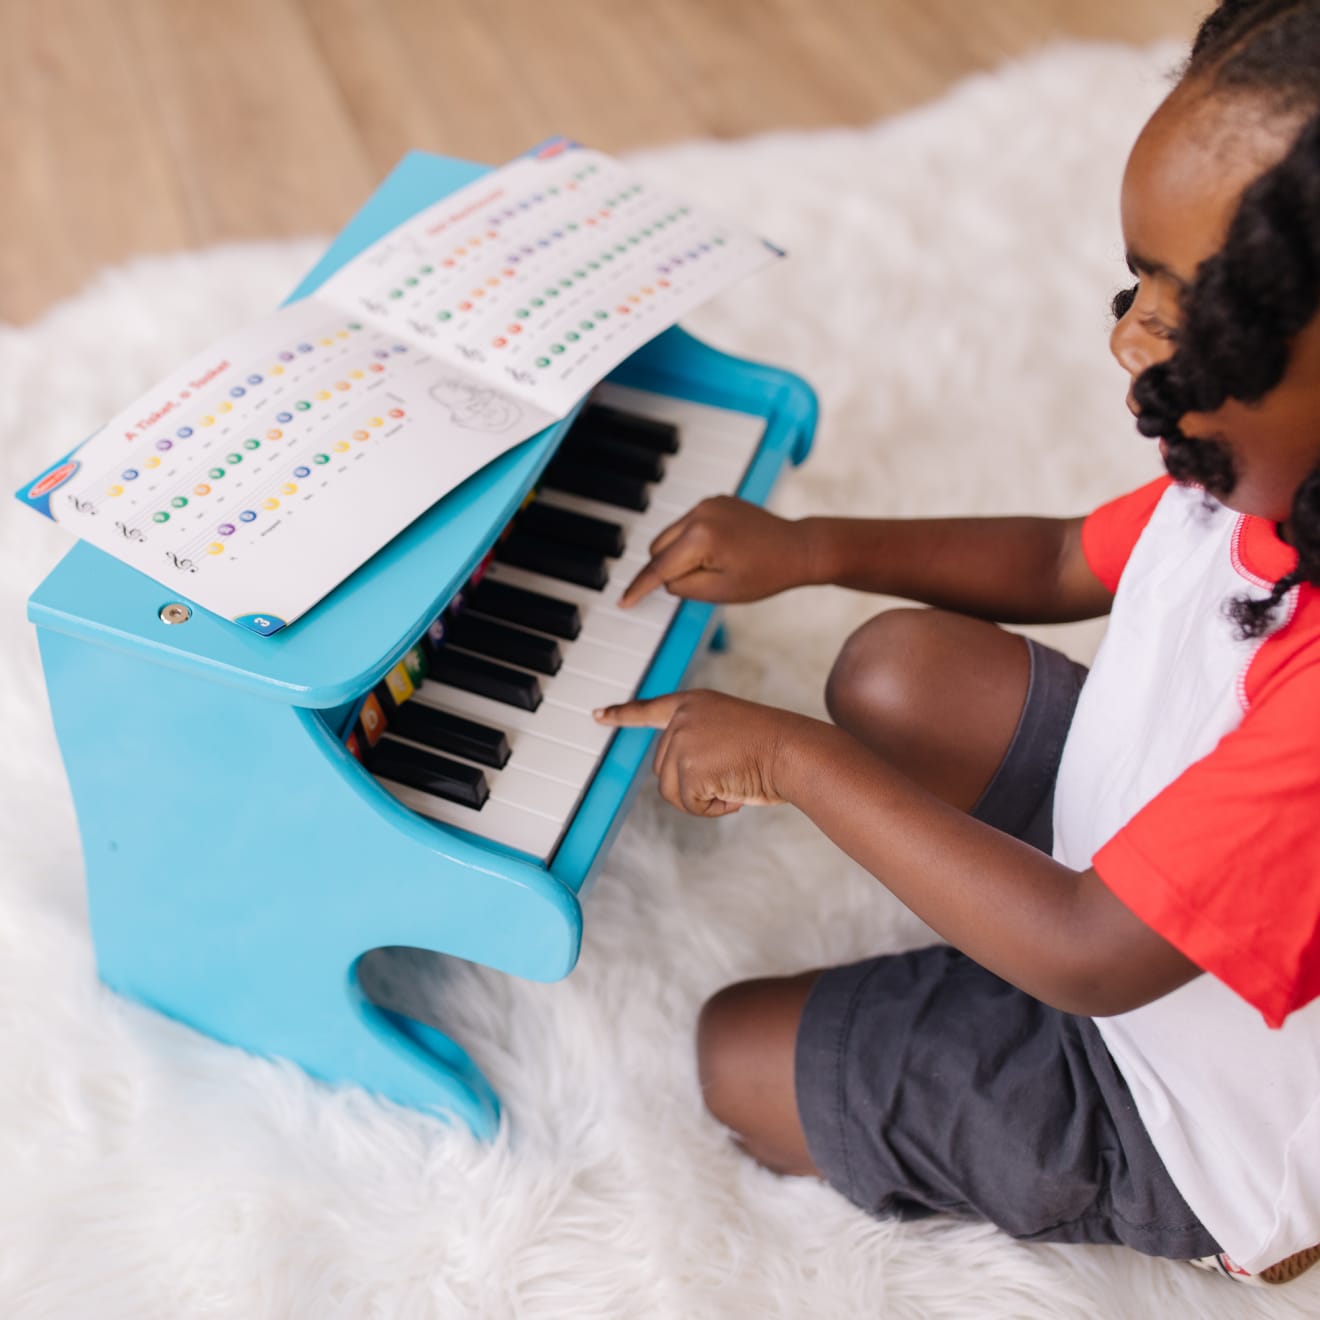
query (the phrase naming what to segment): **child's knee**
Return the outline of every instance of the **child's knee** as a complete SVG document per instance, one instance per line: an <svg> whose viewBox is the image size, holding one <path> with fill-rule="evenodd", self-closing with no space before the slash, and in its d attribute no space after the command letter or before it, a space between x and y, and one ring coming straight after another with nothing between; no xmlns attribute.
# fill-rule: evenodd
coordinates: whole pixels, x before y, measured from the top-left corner
<svg viewBox="0 0 1320 1320"><path fill-rule="evenodd" d="M886 728L910 724L917 697L925 685L923 655L927 651L933 611L919 608L897 608L871 618L848 636L826 680L825 705L835 724L871 741Z"/></svg>

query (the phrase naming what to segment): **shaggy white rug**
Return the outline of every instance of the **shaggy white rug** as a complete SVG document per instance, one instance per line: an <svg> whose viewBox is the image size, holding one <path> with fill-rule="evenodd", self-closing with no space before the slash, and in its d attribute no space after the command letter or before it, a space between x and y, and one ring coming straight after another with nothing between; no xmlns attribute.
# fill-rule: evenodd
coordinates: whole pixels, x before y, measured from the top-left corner
<svg viewBox="0 0 1320 1320"><path fill-rule="evenodd" d="M582 962L569 979L548 987L394 959L377 967L382 985L417 1004L442 995L504 1099L513 1124L493 1146L351 1090L332 1092L287 1067L219 1046L110 995L94 978L74 821L51 732L24 597L66 547L62 534L11 502L3 512L4 706L0 854L0 1312L9 1317L548 1317L1212 1317L1320 1314L1320 1275L1267 1295L1119 1249L1026 1247L979 1225L874 1223L822 1185L772 1176L741 1157L699 1104L690 1037L699 1003L723 983L905 947L929 938L921 925L787 809L744 812L716 824L684 818L644 792L590 900ZM824 409L816 453L780 490L779 509L898 514L1083 511L1156 470L1123 407L1124 380L1107 355L1107 300L1124 278L1115 198L1125 153L1179 52L1068 46L969 82L935 105L872 128L680 146L645 155L655 177L742 217L791 250L792 259L736 288L689 323L720 346L794 367L818 387ZM311 239L144 260L113 270L30 328L0 328L0 456L10 491L192 350L282 298L322 247ZM877 603L845 592L813 591L730 613L731 653L706 662L703 682L817 713L823 676L840 641ZM1053 634L1086 657L1097 632L1084 628Z"/></svg>

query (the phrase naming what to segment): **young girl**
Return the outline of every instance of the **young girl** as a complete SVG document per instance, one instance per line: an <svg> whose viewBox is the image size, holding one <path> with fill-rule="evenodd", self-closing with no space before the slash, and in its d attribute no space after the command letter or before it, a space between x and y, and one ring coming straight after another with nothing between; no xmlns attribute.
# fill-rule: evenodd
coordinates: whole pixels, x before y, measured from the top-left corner
<svg viewBox="0 0 1320 1320"><path fill-rule="evenodd" d="M1201 25L1187 70L1135 143L1122 184L1122 228L1137 285L1116 297L1111 350L1132 381L1127 400L1143 436L1157 437L1169 476L1078 519L785 520L732 499L706 500L658 537L625 602L658 588L710 602L752 601L800 584L831 583L926 603L875 617L848 639L827 681L828 723L706 691L682 693L597 712L604 723L661 728L654 765L663 797L692 814L718 817L750 804L792 803L945 938L948 944L807 974L731 985L704 1005L697 1036L705 1102L756 1159L780 1172L821 1176L874 1215L974 1215L1030 1241L1125 1243L1150 1255L1208 1259L1227 1273L1278 1282L1320 1256L1320 647L1320 0L1227 0ZM1110 625L1092 671L992 623L1058 622L1110 613Z"/></svg>

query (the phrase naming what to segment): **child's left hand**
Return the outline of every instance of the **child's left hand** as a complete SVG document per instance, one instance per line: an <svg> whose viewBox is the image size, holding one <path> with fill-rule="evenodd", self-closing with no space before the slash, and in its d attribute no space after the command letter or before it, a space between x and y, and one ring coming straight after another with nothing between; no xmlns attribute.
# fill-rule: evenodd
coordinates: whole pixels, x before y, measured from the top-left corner
<svg viewBox="0 0 1320 1320"><path fill-rule="evenodd" d="M693 690L599 709L592 713L599 722L619 727L648 727L662 729L652 765L664 800L694 815L713 817L734 813L744 805L780 804L785 800L775 787L775 769L793 730L806 717L708 690Z"/></svg>

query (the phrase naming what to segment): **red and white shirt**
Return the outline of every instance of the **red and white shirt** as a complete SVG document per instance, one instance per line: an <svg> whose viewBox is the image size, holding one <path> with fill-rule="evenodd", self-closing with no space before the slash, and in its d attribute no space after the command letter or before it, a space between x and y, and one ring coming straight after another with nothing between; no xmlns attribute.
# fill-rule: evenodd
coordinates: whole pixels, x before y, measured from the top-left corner
<svg viewBox="0 0 1320 1320"><path fill-rule="evenodd" d="M1098 509L1084 523L1082 545L1091 569L1116 593L1109 626L1079 700L1060 765L1055 802L1055 859L1077 870L1091 867L1132 911L1208 973L1143 1008L1096 1021L1171 1177L1203 1224L1235 1261L1252 1272L1320 1241L1320 623L1320 591L1306 584L1288 593L1266 638L1239 640L1223 605L1243 593L1262 598L1297 559L1265 520L1236 514L1197 490L1161 479Z"/></svg>

